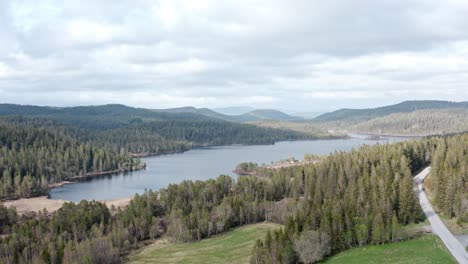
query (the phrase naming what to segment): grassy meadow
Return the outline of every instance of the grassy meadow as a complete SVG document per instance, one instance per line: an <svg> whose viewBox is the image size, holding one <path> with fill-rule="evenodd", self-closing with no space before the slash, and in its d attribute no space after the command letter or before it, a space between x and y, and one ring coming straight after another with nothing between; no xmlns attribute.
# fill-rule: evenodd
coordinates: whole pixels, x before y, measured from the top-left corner
<svg viewBox="0 0 468 264"><path fill-rule="evenodd" d="M272 230L280 227L280 225L271 223L258 223L260 224L247 225L221 235L206 239L198 242L181 244L168 242L163 240L159 240L133 255L128 258L128 263L138 264L145 263L195 263L249 263L255 239L264 238L268 230Z"/></svg>

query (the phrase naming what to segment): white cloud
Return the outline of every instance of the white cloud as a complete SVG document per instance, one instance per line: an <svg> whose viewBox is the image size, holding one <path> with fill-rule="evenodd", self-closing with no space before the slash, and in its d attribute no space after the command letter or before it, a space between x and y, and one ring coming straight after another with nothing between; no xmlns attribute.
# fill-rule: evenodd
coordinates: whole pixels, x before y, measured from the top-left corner
<svg viewBox="0 0 468 264"><path fill-rule="evenodd" d="M178 26L182 19L181 15L178 11L176 6L174 6L174 2L166 1L161 1L161 2L158 6L154 8L155 16L161 21L164 28L169 31L173 29L177 26Z"/></svg>
<svg viewBox="0 0 468 264"><path fill-rule="evenodd" d="M67 37L70 44L83 44L102 43L109 42L118 37L122 34L120 29L118 26L108 25L90 21L84 20L78 19L80 20L73 20L67 23L65 33Z"/></svg>
<svg viewBox="0 0 468 264"><path fill-rule="evenodd" d="M407 99L432 99L467 100L468 70L468 1L409 0L375 1L368 0L348 1L320 1L298 0L283 2L241 0L237 1L202 0L198 1L171 0L149 1L102 1L84 0L79 2L51 0L41 1L0 1L0 86L2 102L62 105L111 103L115 102L148 107L170 107L184 105L206 106L211 107L228 105L251 104L257 107L273 107L312 111L349 106L367 106L396 102Z"/></svg>
<svg viewBox="0 0 468 264"><path fill-rule="evenodd" d="M9 66L4 63L0 62L0 78L6 78L10 76L11 76L12 72Z"/></svg>

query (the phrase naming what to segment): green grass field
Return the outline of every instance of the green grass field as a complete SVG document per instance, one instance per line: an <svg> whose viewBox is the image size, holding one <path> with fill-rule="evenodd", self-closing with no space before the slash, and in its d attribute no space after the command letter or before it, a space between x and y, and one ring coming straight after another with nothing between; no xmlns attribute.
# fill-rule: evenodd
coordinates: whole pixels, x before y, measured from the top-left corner
<svg viewBox="0 0 468 264"><path fill-rule="evenodd" d="M261 238L262 240L265 236L268 229L280 228L280 225L269 223L261 223L259 224L249 225L238 228L225 234L214 237L197 242L182 244L176 244L165 242L160 240L153 244L146 247L135 255L129 257L128 263L195 263L248 263L250 258L255 240Z"/></svg>
<svg viewBox="0 0 468 264"><path fill-rule="evenodd" d="M325 261L322 263L333 264L350 264L373 263L383 264L386 263L410 263L414 264L423 263L457 263L445 247L440 239L434 235L426 235L420 238L392 244L378 245L369 246L362 248L356 248L339 253Z"/></svg>
<svg viewBox="0 0 468 264"><path fill-rule="evenodd" d="M227 233L197 242L182 244L172 243L162 240L160 240L144 248L128 258L127 262L136 264L149 263L248 263L252 252L254 241L259 238L264 239L267 230L272 229L279 228L280 225L269 223L262 223L240 227ZM433 235L425 235L417 239L397 243L393 243L382 245L374 245L361 248L356 248L339 253L323 262L329 264L350 264L373 263L381 264L388 263L410 263L414 264L423 263L456 263L439 238Z"/></svg>

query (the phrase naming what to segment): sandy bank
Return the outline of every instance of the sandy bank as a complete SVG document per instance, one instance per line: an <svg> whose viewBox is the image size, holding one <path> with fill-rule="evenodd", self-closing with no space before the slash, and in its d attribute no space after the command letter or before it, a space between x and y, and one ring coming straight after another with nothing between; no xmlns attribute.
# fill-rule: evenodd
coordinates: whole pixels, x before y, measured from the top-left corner
<svg viewBox="0 0 468 264"><path fill-rule="evenodd" d="M3 204L8 208L16 207L18 214L23 214L27 212L37 212L41 210L45 209L49 212L53 212L59 209L64 203L70 201L62 200L56 200L48 199L47 196L39 196L41 197L28 198L24 198L16 200L5 201ZM123 207L129 204L132 197L128 197L124 198L121 198L109 200L105 200L99 201L106 204L110 209L112 206L119 207Z"/></svg>
<svg viewBox="0 0 468 264"><path fill-rule="evenodd" d="M48 185L49 190L50 189L60 187L67 184L72 184L76 182L68 181L65 180L60 182L54 183L52 183Z"/></svg>

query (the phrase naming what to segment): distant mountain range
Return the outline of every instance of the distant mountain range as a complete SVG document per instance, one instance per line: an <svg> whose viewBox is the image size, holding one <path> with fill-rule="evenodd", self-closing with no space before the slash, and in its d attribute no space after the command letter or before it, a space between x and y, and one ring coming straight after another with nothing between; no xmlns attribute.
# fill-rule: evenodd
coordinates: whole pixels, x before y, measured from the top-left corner
<svg viewBox="0 0 468 264"><path fill-rule="evenodd" d="M432 109L418 110L407 113L395 113L381 117L374 118L366 121L359 122L353 125L348 125L344 127L347 131L368 134L412 136L441 135L468 131L468 109L462 108L448 108L446 109Z"/></svg>
<svg viewBox="0 0 468 264"><path fill-rule="evenodd" d="M269 109L259 109L250 111L240 115L226 115L207 108L184 107L165 109L152 109L136 108L118 104L113 104L94 106L58 107L6 104L0 104L0 115L11 115L52 117L59 117L64 120L69 118L71 122L78 117L83 118L102 118L103 125L108 121L102 116L111 117L119 117L127 120L136 117L144 118L154 120L205 120L214 119L239 123L263 120L273 120L288 121L301 120L302 118L286 114L280 111Z"/></svg>
<svg viewBox="0 0 468 264"><path fill-rule="evenodd" d="M149 109L129 107L124 105L114 104L94 106L60 107L36 106L8 104L0 104L0 115L33 116L44 118L53 118L67 124L74 124L78 123L83 127L89 126L107 128L113 128L150 121L176 120L181 121L225 121L237 123L249 123L257 126L288 130L318 134L317 130L323 133L327 131L344 132L356 132L382 134L417 135L442 134L467 131L467 127L463 124L468 120L464 117L468 112L468 102L456 102L429 100L423 101L406 101L394 105L365 109L342 109L321 115L312 119L295 116L273 109L259 109L253 110L249 107L239 107L217 108L221 113L208 108L183 107L166 109ZM227 112L238 112L250 110L242 114L228 115Z"/></svg>
<svg viewBox="0 0 468 264"><path fill-rule="evenodd" d="M305 119L312 119L317 117L325 113L323 112L317 112L311 111L313 112L292 112L290 113L291 115L301 117Z"/></svg>
<svg viewBox="0 0 468 264"><path fill-rule="evenodd" d="M342 109L332 112L324 114L312 120L312 122L323 129L338 132L348 132L368 134L389 135L414 136L439 135L464 132L468 131L468 102L454 102L444 101L426 100L424 101L405 101L398 104L369 109Z"/></svg>
<svg viewBox="0 0 468 264"><path fill-rule="evenodd" d="M294 116L289 115L280 111L271 109L256 109L258 110L251 111L245 114L238 116L234 117L237 118L243 122L262 120L277 120L288 121L301 120L302 118Z"/></svg>
<svg viewBox="0 0 468 264"><path fill-rule="evenodd" d="M190 113L197 114L208 117L221 119L226 121L237 122L249 122L263 120L271 120L290 121L301 120L304 118L289 115L280 111L271 109L261 109L253 110L243 114L239 115L229 115L223 114L207 108L183 107L178 108L162 109L153 110L157 112L176 113Z"/></svg>
<svg viewBox="0 0 468 264"><path fill-rule="evenodd" d="M212 110L219 113L226 115L241 115L256 110L255 108L248 106L232 106L234 107L213 108ZM291 116L296 117L307 119L311 119L316 117L324 113L322 110L322 112L310 111L289 111L285 113Z"/></svg>
<svg viewBox="0 0 468 264"><path fill-rule="evenodd" d="M230 106L232 107L213 108L212 110L225 115L241 115L251 111L256 110L255 108L248 106Z"/></svg>
<svg viewBox="0 0 468 264"><path fill-rule="evenodd" d="M84 128L112 129L122 127L126 127L130 124L135 125L150 121L195 121L206 122L214 119L203 115L192 113L162 113L147 109L130 107L124 105L114 104L94 106L60 107L37 106L27 105L5 104L0 104L0 116L8 117L15 116L33 118L27 121L45 119L63 124L77 126Z"/></svg>
<svg viewBox="0 0 468 264"><path fill-rule="evenodd" d="M206 108L185 107L166 109L159 109L153 111L172 113L187 113L198 114L207 117L220 119L233 122L250 122L266 120L291 121L300 121L306 119L311 119L316 122L352 122L354 123L362 121L370 120L374 118L381 117L396 113L407 113L419 110L454 109L462 108L463 109L468 109L468 102L456 102L432 100L415 100L413 101L405 101L397 104L374 108L360 109L350 109L346 108L319 115L312 112L303 112L303 114L292 115L273 109L254 109L248 106L219 108L212 109Z"/></svg>
<svg viewBox="0 0 468 264"><path fill-rule="evenodd" d="M447 101L425 100L419 101L405 101L398 104L375 108L363 109L342 109L321 115L313 120L322 122L339 121L360 121L369 120L373 118L380 117L395 113L405 113L412 112L417 110L436 109L461 108L468 108L468 102L451 102Z"/></svg>

